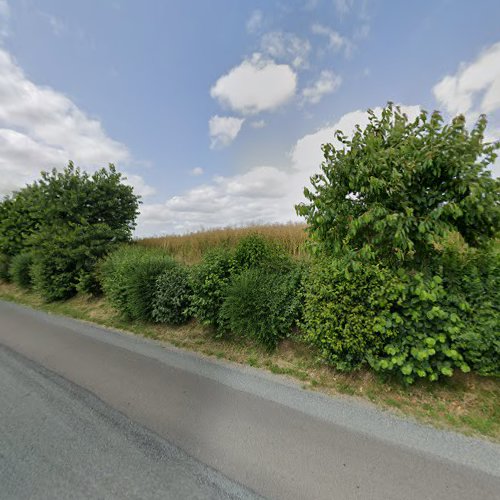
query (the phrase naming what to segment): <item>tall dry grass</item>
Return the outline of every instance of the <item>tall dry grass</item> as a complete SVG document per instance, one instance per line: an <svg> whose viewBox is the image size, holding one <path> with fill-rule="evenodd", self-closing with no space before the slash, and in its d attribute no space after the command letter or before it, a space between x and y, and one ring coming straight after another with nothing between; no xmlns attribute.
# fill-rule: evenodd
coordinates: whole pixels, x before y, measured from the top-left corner
<svg viewBox="0 0 500 500"><path fill-rule="evenodd" d="M138 239L136 243L149 247L157 247L161 248L178 260L188 264L199 262L206 251L219 246L234 248L242 238L251 234L258 234L281 245L289 254L295 257L301 257L305 255L305 244L307 237L305 224L295 223L287 224L257 225L242 227L228 227L195 232L183 235L171 235Z"/></svg>

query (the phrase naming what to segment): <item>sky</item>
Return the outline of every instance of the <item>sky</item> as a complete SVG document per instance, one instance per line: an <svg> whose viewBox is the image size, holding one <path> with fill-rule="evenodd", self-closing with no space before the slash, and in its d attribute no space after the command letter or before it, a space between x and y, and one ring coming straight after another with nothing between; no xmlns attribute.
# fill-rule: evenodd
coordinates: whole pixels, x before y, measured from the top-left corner
<svg viewBox="0 0 500 500"><path fill-rule="evenodd" d="M333 142L335 129L350 133L356 124L366 124L366 109L380 110L388 101L396 102L412 117L422 109L439 109L447 119L463 112L471 125L482 112L489 116L488 139L500 139L500 2L496 0L424 0L416 2L396 0L166 0L0 0L0 196L6 195L39 177L40 170L65 167L69 160L89 172L113 162L142 198L136 236L191 232L212 227L296 221L294 205L304 199L302 193L311 175L320 170L322 143ZM500 162L493 166L494 175L500 175Z"/></svg>

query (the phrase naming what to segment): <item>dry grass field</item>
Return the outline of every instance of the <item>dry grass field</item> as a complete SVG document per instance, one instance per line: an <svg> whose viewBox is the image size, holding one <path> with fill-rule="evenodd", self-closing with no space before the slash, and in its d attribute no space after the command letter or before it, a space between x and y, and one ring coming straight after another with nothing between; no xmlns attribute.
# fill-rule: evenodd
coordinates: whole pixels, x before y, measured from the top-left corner
<svg viewBox="0 0 500 500"><path fill-rule="evenodd" d="M257 225L242 227L227 227L195 232L183 235L172 235L144 238L137 240L138 244L150 247L158 247L163 249L178 260L188 264L192 264L198 262L206 251L218 246L235 247L241 238L253 234L259 234L266 238L279 244L291 255L295 257L305 256L305 244L307 239L306 224L290 223L288 224Z"/></svg>

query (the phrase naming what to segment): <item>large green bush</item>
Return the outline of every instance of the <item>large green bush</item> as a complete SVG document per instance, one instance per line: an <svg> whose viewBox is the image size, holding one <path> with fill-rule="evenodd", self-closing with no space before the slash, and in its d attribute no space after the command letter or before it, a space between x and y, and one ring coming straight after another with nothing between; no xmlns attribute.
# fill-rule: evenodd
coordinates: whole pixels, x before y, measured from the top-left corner
<svg viewBox="0 0 500 500"><path fill-rule="evenodd" d="M102 264L100 270L102 288L113 306L125 316L134 320L153 321L153 303L156 287L156 279L166 271L176 266L175 260L160 250L147 249L140 247L129 246L121 248L109 256Z"/></svg>
<svg viewBox="0 0 500 500"><path fill-rule="evenodd" d="M293 326L299 318L301 307L299 292L300 280L300 268L284 273L273 272L263 268L254 268L244 271L235 277L226 290L226 297L220 311L221 323L233 333L239 336L247 336L256 340L271 349L275 348L279 341L290 334Z"/></svg>
<svg viewBox="0 0 500 500"><path fill-rule="evenodd" d="M190 277L193 294L191 307L191 311L194 317L198 319L202 324L217 327L219 323L219 312L225 297L225 291L227 286L230 281L234 264L233 253L228 249L221 247L210 251L205 254L201 263L193 267Z"/></svg>
<svg viewBox="0 0 500 500"><path fill-rule="evenodd" d="M328 363L343 371L347 371L357 368L364 362L368 353L380 353L388 342L396 336L395 325L389 320L392 304L398 298L400 285L389 270L380 266L371 264L350 263L339 259L326 258L315 262L305 282L305 300L302 326L304 331L305 339L317 348Z"/></svg>
<svg viewBox="0 0 500 500"><path fill-rule="evenodd" d="M393 304L387 321L395 325L395 336L384 346L383 353L368 353L367 360L376 371L392 373L401 378L407 383L412 383L417 378L426 378L434 382L442 376L452 376L455 368L459 368L464 372L470 371L470 367L465 361L456 339L464 330L465 325L462 316L467 307L467 303L462 301L444 288L442 278L438 276L427 276L422 273L409 273L401 271L397 274L400 281L398 288L399 296Z"/></svg>
<svg viewBox="0 0 500 500"><path fill-rule="evenodd" d="M189 307L191 303L192 290L189 278L189 272L186 267L179 265L175 265L164 272L156 279L155 292L153 302L152 316L155 322L177 325L184 323L190 318Z"/></svg>
<svg viewBox="0 0 500 500"><path fill-rule="evenodd" d="M115 248L117 244L130 240L138 209L138 197L134 195L131 187L123 183L122 177L112 165L91 175L77 168L71 163L62 171L42 172L41 179L15 193L0 203L0 252L10 256L32 250L35 262L33 275L34 287L47 300L65 299L76 293L77 289L89 292L96 291L95 266L100 259Z"/></svg>
<svg viewBox="0 0 500 500"><path fill-rule="evenodd" d="M450 248L445 249L443 261L443 268L444 284L462 305L461 317L464 323L464 327L458 335L455 342L462 353L467 364L476 372L482 375L500 375L500 248L494 243L484 249Z"/></svg>
<svg viewBox="0 0 500 500"><path fill-rule="evenodd" d="M32 285L31 268L33 264L33 254L28 252L24 252L17 255L12 258L9 268L9 273L11 281L15 284L23 288L29 289Z"/></svg>
<svg viewBox="0 0 500 500"><path fill-rule="evenodd" d="M241 239L235 249L233 263L233 273L237 274L249 269L256 268L265 268L271 271L276 271L287 270L291 268L291 259L281 247L276 243L269 240L258 234L252 234Z"/></svg>

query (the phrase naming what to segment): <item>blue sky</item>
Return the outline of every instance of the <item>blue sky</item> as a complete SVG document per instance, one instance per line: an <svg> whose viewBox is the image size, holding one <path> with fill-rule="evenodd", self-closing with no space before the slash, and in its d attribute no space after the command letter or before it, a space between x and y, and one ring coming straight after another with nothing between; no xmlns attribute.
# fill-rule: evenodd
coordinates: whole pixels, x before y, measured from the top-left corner
<svg viewBox="0 0 500 500"><path fill-rule="evenodd" d="M70 158L88 171L113 161L143 196L137 235L190 231L208 227L257 222L282 222L294 219L293 204L301 200L301 190L321 160L320 144L333 139L333 130L339 126L347 131L366 120L365 109L381 107L389 100L399 103L412 115L420 108L441 109L448 117L463 111L472 122L481 111L489 113L491 138L500 136L500 2L492 1L431 0L418 2L370 0L252 1L206 0L161 1L95 0L0 0L0 194L8 193L37 177L41 169L64 166Z"/></svg>

